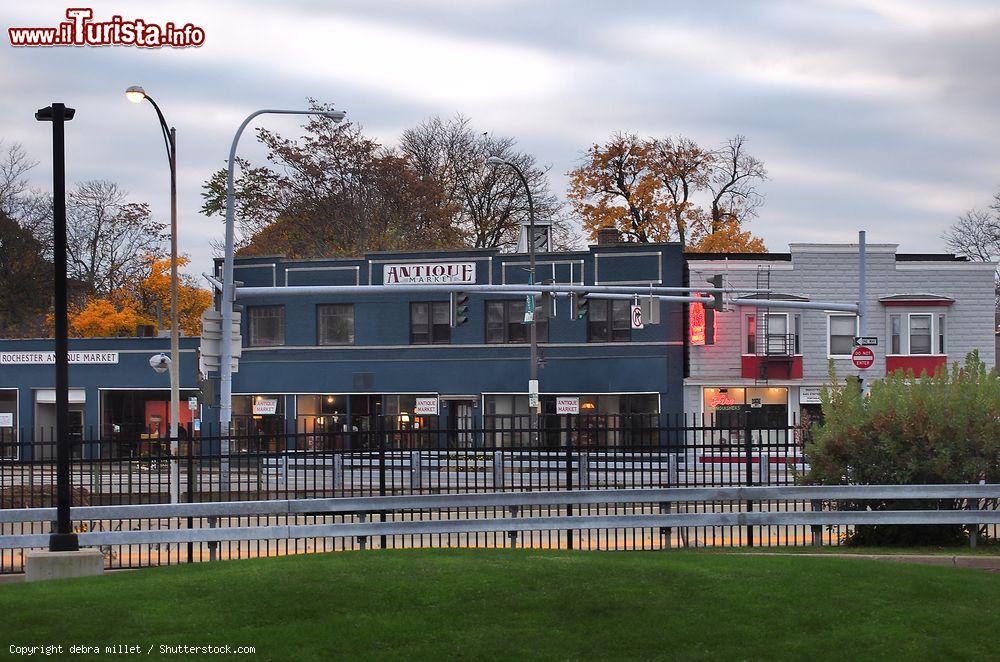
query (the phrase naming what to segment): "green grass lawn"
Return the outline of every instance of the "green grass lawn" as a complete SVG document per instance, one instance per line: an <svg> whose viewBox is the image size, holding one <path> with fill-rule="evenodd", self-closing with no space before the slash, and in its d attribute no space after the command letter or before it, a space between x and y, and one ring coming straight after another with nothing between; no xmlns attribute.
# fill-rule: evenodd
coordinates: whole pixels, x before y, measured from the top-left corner
<svg viewBox="0 0 1000 662"><path fill-rule="evenodd" d="M724 555L693 552L603 553L589 552L479 550L356 552L228 562L146 570L51 583L0 585L3 652L12 644L138 644L145 650L165 644L256 646L256 654L241 659L310 660L363 659L727 659L991 659L998 654L1000 574L955 568L896 564L852 559Z"/></svg>

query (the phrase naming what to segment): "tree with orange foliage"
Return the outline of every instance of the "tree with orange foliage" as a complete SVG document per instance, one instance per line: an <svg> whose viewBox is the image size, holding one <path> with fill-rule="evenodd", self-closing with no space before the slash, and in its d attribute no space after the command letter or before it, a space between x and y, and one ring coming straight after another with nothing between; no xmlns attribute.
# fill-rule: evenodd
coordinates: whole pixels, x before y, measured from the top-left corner
<svg viewBox="0 0 1000 662"><path fill-rule="evenodd" d="M157 325L161 319L165 328L169 328L170 312L170 260L148 257L145 264L145 273L135 287L125 287L114 290L107 298L93 297L81 308L69 312L69 334L74 337L115 337L132 335L139 325ZM180 329L184 335L195 336L199 334L201 326L200 319L202 313L212 302L212 293L198 287L196 281L189 275L180 275L178 294ZM184 266L189 262L188 258L182 257L178 259L178 266Z"/></svg>
<svg viewBox="0 0 1000 662"><path fill-rule="evenodd" d="M584 227L593 241L601 228L617 228L626 240L640 242L680 241L690 252L764 252L763 241L741 227L754 216L763 199L756 186L768 176L763 164L746 151L743 136L736 136L720 149L706 150L688 138L641 139L634 134L616 134L605 144L591 147L580 166L569 173L570 185L568 196L574 209L582 218ZM698 196L705 201L705 207L695 203Z"/></svg>

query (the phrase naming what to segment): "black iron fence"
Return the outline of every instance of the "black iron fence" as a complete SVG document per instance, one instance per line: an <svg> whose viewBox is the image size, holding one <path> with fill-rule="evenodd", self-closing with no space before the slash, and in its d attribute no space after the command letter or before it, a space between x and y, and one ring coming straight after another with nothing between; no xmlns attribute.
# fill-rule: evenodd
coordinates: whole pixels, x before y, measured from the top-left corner
<svg viewBox="0 0 1000 662"><path fill-rule="evenodd" d="M316 498L550 490L791 485L807 469L801 448L808 429L793 425L753 427L751 417L700 418L641 415L541 417L535 423L527 416L492 417L479 425L464 420L445 428L434 418L378 417L355 423L279 433L262 431L236 436L221 436L212 428L176 439L118 431L112 438L80 439L74 443L71 477L74 505L95 505ZM806 545L813 539L808 526L733 526L679 528L666 537L660 530L634 529L527 532L513 541L499 533L384 536L370 544L381 547L438 546L493 546L572 547L588 549L655 549L678 546ZM108 567L136 567L196 561L208 558L233 558L358 548L367 541L334 538L209 543L205 545L118 545L104 549ZM38 441L19 442L8 436L0 439L0 508L54 507L55 503L55 442L40 434ZM178 528L351 522L361 515L300 514L293 516L226 517L224 522L191 518L74 523L81 530L106 530L110 527ZM762 504L700 501L620 506L584 504L538 507L539 514L632 514L672 512L748 512ZM24 550L0 549L0 572L21 572ZM0 535L48 532L48 523L3 523ZM445 513L449 517L503 515L479 508ZM846 530L833 526L824 533L827 544L838 544ZM809 501L766 505L788 510L811 510ZM443 514L419 511L378 517L424 518Z"/></svg>

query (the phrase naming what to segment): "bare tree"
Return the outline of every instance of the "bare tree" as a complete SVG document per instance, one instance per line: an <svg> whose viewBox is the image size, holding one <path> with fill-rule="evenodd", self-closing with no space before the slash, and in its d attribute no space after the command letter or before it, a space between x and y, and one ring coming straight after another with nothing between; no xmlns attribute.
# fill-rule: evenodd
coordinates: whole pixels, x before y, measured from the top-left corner
<svg viewBox="0 0 1000 662"><path fill-rule="evenodd" d="M51 249L51 228L52 206L51 195L29 185L28 178L30 171L38 165L38 161L31 158L21 144L16 142L6 144L0 139L0 213L11 219L41 242L44 254L49 257Z"/></svg>
<svg viewBox="0 0 1000 662"><path fill-rule="evenodd" d="M695 194L708 186L718 153L703 149L691 139L681 136L677 138L652 139L648 142L649 156L649 167L662 184L667 203L667 213L671 216L678 241L683 244L694 243L698 235L705 233L704 210L691 199Z"/></svg>
<svg viewBox="0 0 1000 662"><path fill-rule="evenodd" d="M440 184L447 202L458 210L457 223L475 248L498 247L509 249L516 245L519 226L528 216L527 196L518 175L511 168L490 166L486 161L490 156L498 156L516 165L524 174L532 193L536 219L553 221L553 243L558 239L561 247L574 244L576 234L568 221L561 213L561 205L548 186L548 168L539 165L533 155L516 150L516 142L513 138L478 132L473 129L468 118L457 115L449 120L433 117L404 132L400 142L402 150L425 176L435 178Z"/></svg>
<svg viewBox="0 0 1000 662"><path fill-rule="evenodd" d="M67 237L68 269L71 276L85 283L91 295L106 295L136 281L144 271L144 267L149 257L162 257L165 224L152 220L148 204L129 201L127 192L114 183L102 180L94 180L78 184L68 197L67 212Z"/></svg>
<svg viewBox="0 0 1000 662"><path fill-rule="evenodd" d="M994 197L994 203L987 209L975 208L966 212L941 236L949 250L973 260L987 262L1000 260L1000 191ZM998 310L998 324L1000 324L1000 268L996 273L997 290L996 303Z"/></svg>
<svg viewBox="0 0 1000 662"><path fill-rule="evenodd" d="M744 136L738 135L728 141L726 146L716 152L713 162L709 185L712 196L710 211L711 215L711 233L720 232L726 222L735 222L741 224L755 215L757 210L763 203L764 197L756 188L759 183L767 179L767 171L762 162L746 151Z"/></svg>

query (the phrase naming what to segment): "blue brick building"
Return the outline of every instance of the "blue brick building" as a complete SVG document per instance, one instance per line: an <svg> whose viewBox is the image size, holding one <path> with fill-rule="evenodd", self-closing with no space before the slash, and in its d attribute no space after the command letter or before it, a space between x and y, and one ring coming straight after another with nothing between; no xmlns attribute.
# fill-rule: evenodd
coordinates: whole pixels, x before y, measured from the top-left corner
<svg viewBox="0 0 1000 662"><path fill-rule="evenodd" d="M258 433L363 430L378 416L450 429L488 424L492 420L528 414L529 348L523 294L471 294L468 322L453 329L449 324L450 306L447 293L408 291L397 294L282 294L283 288L322 285L410 285L445 280L475 284L526 284L527 255L486 250L374 253L358 259L289 260L279 256L237 258L234 279L246 287L274 288L264 296L241 296L243 349L233 384L233 423L238 433ZM593 299L587 320L573 319L570 299L557 297L550 318L538 326L542 364L538 374L542 413L555 416L557 397L577 398L582 412L601 414L649 414L681 412L683 399L684 321L682 304L662 304L659 324L631 330L628 300ZM103 363L75 362L70 369L75 424L107 436L137 423L152 435L168 430L168 378L151 370L147 358L168 348L167 338L109 338L72 341L70 350L114 353ZM684 285L684 261L678 244L594 245L583 251L540 253L537 258L537 281L570 284ZM0 342L0 411L14 414L7 435L18 434L22 448L51 424L53 365L24 359L25 352L52 352L51 340L4 340ZM218 420L216 378L199 383L196 354L198 338L183 338L181 347L182 426L192 428L192 417L209 426ZM201 396L197 411L187 410L187 397ZM439 414L425 414L431 401Z"/></svg>

